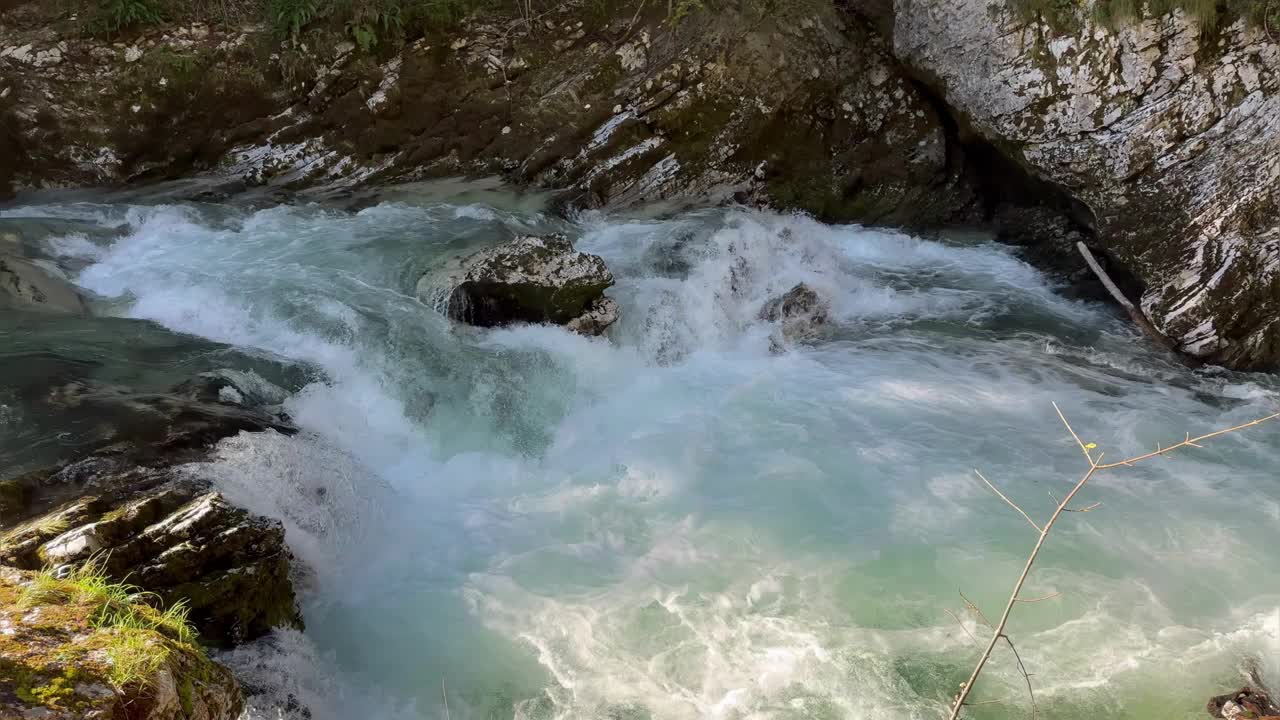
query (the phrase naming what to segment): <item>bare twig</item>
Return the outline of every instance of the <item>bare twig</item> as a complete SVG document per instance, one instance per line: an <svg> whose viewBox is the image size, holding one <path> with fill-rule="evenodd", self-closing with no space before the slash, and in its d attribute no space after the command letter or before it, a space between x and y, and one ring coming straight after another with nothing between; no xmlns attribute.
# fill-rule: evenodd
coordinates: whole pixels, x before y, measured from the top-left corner
<svg viewBox="0 0 1280 720"><path fill-rule="evenodd" d="M1008 602L998 624L994 627L991 639L966 683L961 689L957 698L951 709L948 720L954 720L958 717L967 697L995 647L1003 634L1011 612L1034 563L1053 525L1062 513L1066 504L1070 502L1079 491L1099 469L1090 458L1090 467L1055 511L1043 528L1014 586ZM1082 449L1088 457L1088 451L1084 449L1084 444L1080 443Z"/></svg>
<svg viewBox="0 0 1280 720"><path fill-rule="evenodd" d="M1102 506L1102 502L1095 502L1088 506L1081 508L1064 508L1064 512L1070 512L1085 513ZM1051 491L1047 491L1049 495L1055 504L1059 504L1059 500Z"/></svg>
<svg viewBox="0 0 1280 720"><path fill-rule="evenodd" d="M637 21L647 2L647 0L641 0L631 20L623 34L621 42L626 42L630 37L632 31Z"/></svg>
<svg viewBox="0 0 1280 720"><path fill-rule="evenodd" d="M1062 592L1056 592L1049 595L1037 598L1016 598L1017 602L1032 603L1044 601L1057 598L1062 596Z"/></svg>
<svg viewBox="0 0 1280 720"><path fill-rule="evenodd" d="M1085 242L1077 242L1077 248L1089 267L1112 296L1114 300L1126 310L1134 324L1145 334L1159 345L1172 353L1189 365L1199 365L1198 361L1187 357L1174 341L1159 331L1138 306L1131 302L1120 290L1097 261Z"/></svg>
<svg viewBox="0 0 1280 720"><path fill-rule="evenodd" d="M1075 432L1055 401L1051 403L1063 424L1079 446L1083 454L1089 459L1091 464L1093 464L1093 459L1086 445Z"/></svg>
<svg viewBox="0 0 1280 720"><path fill-rule="evenodd" d="M1054 408L1065 427L1088 460L1089 466L1067 495L1059 502L1047 522L1039 527L1039 536L1026 561L1023 569L1016 581L1005 608L998 622L993 626L975 605L961 593L967 607L992 629L992 635L969 678L961 687L950 709L948 720L956 720L967 703L967 699L998 642L1004 638L1009 644L1027 681L1029 693L1033 693L1030 678L1005 630L1013 607L1019 602L1035 602L1021 600L1020 594L1030 572L1052 528L1064 512L1086 512L1100 506L1096 504L1077 510L1068 509L1070 504L1079 492L1098 471L1126 466L1188 446L1198 447L1198 442L1261 424L1280 417L1280 412L1259 419L1192 438L1188 433L1183 441L1168 447L1158 446L1157 451L1110 463L1102 463L1103 452L1095 458L1089 451L1094 447L1092 443L1086 444L1074 430L1055 402ZM1033 715L1037 712L1033 694L1031 698Z"/></svg>
<svg viewBox="0 0 1280 720"><path fill-rule="evenodd" d="M1038 532L1042 529L1035 523L1025 511L1012 501L997 488L988 480L983 476L981 472L975 469L974 471L983 482L991 489L1003 500L1025 518L1024 519Z"/></svg>
<svg viewBox="0 0 1280 720"><path fill-rule="evenodd" d="M1190 437L1179 443L1165 447L1159 445L1156 451L1128 458L1124 460L1098 465L1098 470L1109 469L1124 465L1128 465L1173 451L1187 446L1200 447L1197 443L1202 441L1262 424L1266 422L1280 418L1280 413L1276 413L1245 423L1195 437Z"/></svg>
<svg viewBox="0 0 1280 720"><path fill-rule="evenodd" d="M441 686L446 720L450 720L450 715L448 703L447 698L447 691L445 686L445 682L442 675L441 682Z"/></svg>
<svg viewBox="0 0 1280 720"><path fill-rule="evenodd" d="M962 620L952 611L950 609L944 608L944 612L951 616L957 623L962 631L976 644L981 644L978 640L965 626Z"/></svg>
<svg viewBox="0 0 1280 720"><path fill-rule="evenodd" d="M1002 635L1015 657L1019 669L1023 675L1026 683L1031 704L1031 718L1034 720L1038 715L1038 706L1035 699L1030 673L1027 670L1015 646L1010 638L1006 635Z"/></svg>
<svg viewBox="0 0 1280 720"><path fill-rule="evenodd" d="M960 595L967 609L981 622L989 628L994 627L989 620L977 605L970 600L963 592L959 592Z"/></svg>

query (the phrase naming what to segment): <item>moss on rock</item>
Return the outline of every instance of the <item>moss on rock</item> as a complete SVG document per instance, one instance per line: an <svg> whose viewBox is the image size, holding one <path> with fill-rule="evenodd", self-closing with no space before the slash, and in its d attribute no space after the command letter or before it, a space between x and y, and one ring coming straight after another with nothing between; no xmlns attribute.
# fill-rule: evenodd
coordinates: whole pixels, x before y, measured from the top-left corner
<svg viewBox="0 0 1280 720"><path fill-rule="evenodd" d="M238 716L244 704L240 689L228 670L209 659L195 643L179 612L163 612L143 602L145 597L89 571L65 577L0 569L0 698L0 715L7 717L39 716L53 720L94 717L140 720L176 720L180 718L231 720Z"/></svg>

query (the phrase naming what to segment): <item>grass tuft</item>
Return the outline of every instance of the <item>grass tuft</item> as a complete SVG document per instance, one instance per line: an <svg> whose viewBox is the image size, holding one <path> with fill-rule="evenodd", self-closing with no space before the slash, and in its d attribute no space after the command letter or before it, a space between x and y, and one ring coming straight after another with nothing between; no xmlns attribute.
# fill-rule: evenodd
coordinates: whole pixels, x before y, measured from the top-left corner
<svg viewBox="0 0 1280 720"><path fill-rule="evenodd" d="M57 515L42 516L35 520L18 526L0 536L0 547L11 544L13 540L23 535L34 534L43 537L57 536L70 528L70 522L66 517Z"/></svg>
<svg viewBox="0 0 1280 720"><path fill-rule="evenodd" d="M19 607L32 607L44 604L70 604L89 607L90 622L95 628L119 632L121 639L135 634L144 637L149 633L156 632L170 639L197 648L198 634L189 620L189 608L183 599L162 610L156 609L160 599L152 593L144 592L131 585L112 581L104 572L102 558L97 557L63 576L49 569L36 574L29 585L23 588L19 600ZM124 653L136 643L136 639L127 641L120 651Z"/></svg>
<svg viewBox="0 0 1280 720"><path fill-rule="evenodd" d="M141 686L148 685L168 658L169 650L163 643L157 641L153 634L138 629L118 627L111 630L105 645L105 651L110 664L108 676L112 683L118 687Z"/></svg>
<svg viewBox="0 0 1280 720"><path fill-rule="evenodd" d="M159 24L166 18L158 0L105 0L91 21L92 29L100 34L114 34L126 30Z"/></svg>

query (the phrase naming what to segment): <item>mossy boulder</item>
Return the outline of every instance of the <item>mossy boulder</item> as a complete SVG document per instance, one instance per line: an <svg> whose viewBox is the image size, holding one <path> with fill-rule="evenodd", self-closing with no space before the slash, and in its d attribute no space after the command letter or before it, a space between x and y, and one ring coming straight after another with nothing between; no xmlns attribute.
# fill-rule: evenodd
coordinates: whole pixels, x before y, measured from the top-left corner
<svg viewBox="0 0 1280 720"><path fill-rule="evenodd" d="M521 236L499 246L482 251L462 261L465 271L448 296L446 312L454 320L481 327L494 327L523 322L564 325L582 333L594 335L602 332L618 317L617 304L602 294L615 282L613 276L600 256L577 252L568 238L560 234L542 236ZM424 277L425 285L420 283L420 294L430 294L430 280Z"/></svg>
<svg viewBox="0 0 1280 720"><path fill-rule="evenodd" d="M76 578L61 580L48 576L0 568L0 716L69 720L73 718L99 718L103 720L234 720L244 708L241 691L230 671L209 659L185 632L179 614L165 614L135 596L125 599L126 607L114 607L104 615L104 587L87 588Z"/></svg>

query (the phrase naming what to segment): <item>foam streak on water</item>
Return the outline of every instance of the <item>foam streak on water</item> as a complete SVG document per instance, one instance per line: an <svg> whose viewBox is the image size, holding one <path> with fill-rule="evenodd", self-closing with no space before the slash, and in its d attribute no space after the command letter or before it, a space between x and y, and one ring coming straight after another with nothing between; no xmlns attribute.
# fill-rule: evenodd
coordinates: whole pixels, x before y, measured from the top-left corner
<svg viewBox="0 0 1280 720"><path fill-rule="evenodd" d="M1280 400L1274 380L1219 372L1190 373L1152 353L1105 309L1059 297L1041 275L998 246L820 224L803 217L742 210L698 212L667 219L588 217L575 226L493 205L400 202L348 214L310 207L259 209L90 205L23 208L22 213L125 223L128 232L108 247L62 239L50 252L84 256L79 280L111 311L317 369L316 379L286 401L303 434L291 439L269 434L229 439L204 472L241 505L284 519L302 566L307 633L285 633L227 657L259 694L249 717L278 717L305 703L318 718L441 718L445 688L452 718L936 718L977 653L945 609L963 612L956 587L994 614L1033 540L1026 526L972 477L977 466L1026 507L1043 515L1084 468L1049 406L1057 400L1090 439L1115 456L1272 411ZM1099 475L1086 495L1098 511L1064 518L1027 591L1033 596L1063 591L1062 599L1020 607L1011 629L1035 678L1043 716L1055 718L1199 718L1207 694L1238 682L1234 667L1251 655L1278 681L1280 496L1274 469L1280 446L1274 432L1255 432L1132 470ZM624 319L603 340L540 326L485 332L454 328L412 295L416 279L462 252L527 229L565 230L614 269ZM760 307L800 281L832 299L833 329L818 342L775 353ZM974 718L1024 717L1025 703L1011 659L998 655L978 696L1012 701L973 709Z"/></svg>

